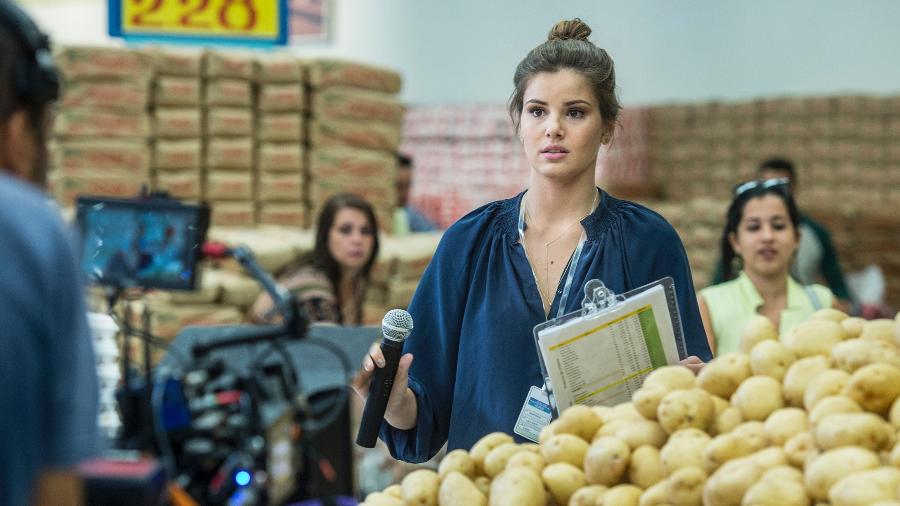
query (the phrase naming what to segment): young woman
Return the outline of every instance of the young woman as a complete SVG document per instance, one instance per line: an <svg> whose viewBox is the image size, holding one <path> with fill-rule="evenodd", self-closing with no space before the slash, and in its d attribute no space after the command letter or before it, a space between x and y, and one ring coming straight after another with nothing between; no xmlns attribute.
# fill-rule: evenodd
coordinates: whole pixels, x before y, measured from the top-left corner
<svg viewBox="0 0 900 506"><path fill-rule="evenodd" d="M701 290L698 300L705 330L713 351L719 355L735 351L739 348L740 337L744 324L756 314L767 316L782 334L809 317L816 309L834 306L835 300L828 288L817 284L802 286L790 276L791 263L799 245L799 213L789 190L789 179L752 180L735 187L733 200L727 212L726 224L721 241L723 273L726 282Z"/></svg>
<svg viewBox="0 0 900 506"><path fill-rule="evenodd" d="M589 279L600 278L613 292L622 293L669 275L675 279L689 352L707 360L710 355L693 292L690 270L683 247L673 228L657 214L641 206L614 198L594 185L595 170L599 147L611 140L621 105L616 97L613 63L607 52L587 40L592 30L577 19L555 24L547 41L533 49L517 67L509 110L532 168L527 191L513 198L491 203L466 215L447 230L409 306L415 328L407 341L389 401L381 436L396 457L410 461L425 461L447 442L449 449L468 448L484 434L495 431L511 433L530 387L543 385L532 333L534 325L580 307L582 288ZM384 365L381 351L373 348L353 386L365 397L373 369ZM688 363L697 368L701 359L693 356Z"/></svg>
<svg viewBox="0 0 900 506"><path fill-rule="evenodd" d="M279 282L288 288L305 309L312 322L330 322L356 326L362 323L362 309L371 270L377 256L379 248L376 217L370 204L361 198L351 194L338 194L327 200L322 209L318 220L314 250L283 269L277 277ZM263 292L256 301L253 308L254 321L271 323L278 316L273 314L273 305L269 296Z"/></svg>

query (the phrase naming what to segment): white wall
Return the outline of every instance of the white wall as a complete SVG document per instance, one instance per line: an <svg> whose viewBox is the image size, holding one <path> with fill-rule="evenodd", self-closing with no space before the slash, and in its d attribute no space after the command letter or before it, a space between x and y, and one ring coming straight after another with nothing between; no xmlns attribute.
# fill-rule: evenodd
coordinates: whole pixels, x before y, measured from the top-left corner
<svg viewBox="0 0 900 506"><path fill-rule="evenodd" d="M392 67L403 73L405 82L402 98L409 103L500 103L510 95L513 69L529 49L545 39L547 31L558 19L579 16L594 28L593 40L608 49L616 62L621 95L626 104L650 104L670 101L729 100L789 94L830 94L850 92L893 94L900 92L900 29L900 3L892 0L820 0L690 1L656 0L631 1L569 0L557 6L539 0L333 0L336 15L331 42L297 47L298 54L351 58ZM105 0L25 0L26 7L58 42L107 43Z"/></svg>

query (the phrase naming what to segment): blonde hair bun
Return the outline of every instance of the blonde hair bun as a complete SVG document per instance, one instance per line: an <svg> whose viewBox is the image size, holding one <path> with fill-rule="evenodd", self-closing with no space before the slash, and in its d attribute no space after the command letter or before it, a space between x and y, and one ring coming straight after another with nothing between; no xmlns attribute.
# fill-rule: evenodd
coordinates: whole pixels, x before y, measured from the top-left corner
<svg viewBox="0 0 900 506"><path fill-rule="evenodd" d="M585 23L578 18L560 21L553 26L548 35L548 41L563 40L578 40L587 41L592 32L591 28Z"/></svg>

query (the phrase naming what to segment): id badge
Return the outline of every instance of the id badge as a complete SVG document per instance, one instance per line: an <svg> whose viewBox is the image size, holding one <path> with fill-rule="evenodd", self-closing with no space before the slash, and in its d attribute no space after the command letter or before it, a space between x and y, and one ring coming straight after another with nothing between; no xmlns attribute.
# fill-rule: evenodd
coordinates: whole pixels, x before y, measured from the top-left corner
<svg viewBox="0 0 900 506"><path fill-rule="evenodd" d="M532 386L529 391L519 415L514 430L515 434L537 443L541 430L551 422L552 418L552 413L550 404L548 394L539 387Z"/></svg>

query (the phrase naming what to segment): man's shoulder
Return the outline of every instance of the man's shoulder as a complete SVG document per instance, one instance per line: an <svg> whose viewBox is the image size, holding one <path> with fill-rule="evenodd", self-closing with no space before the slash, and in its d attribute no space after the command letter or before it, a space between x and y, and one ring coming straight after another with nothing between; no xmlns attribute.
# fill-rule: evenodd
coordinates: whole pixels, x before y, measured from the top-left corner
<svg viewBox="0 0 900 506"><path fill-rule="evenodd" d="M47 195L32 185L17 180L9 176L0 174L0 218L4 223L4 227L14 227L26 229L33 229L38 225L48 222L53 223L59 223L59 217L55 210L47 203Z"/></svg>

